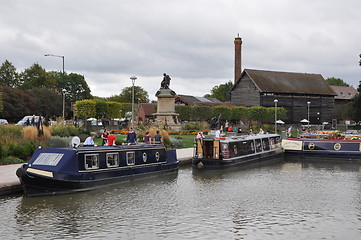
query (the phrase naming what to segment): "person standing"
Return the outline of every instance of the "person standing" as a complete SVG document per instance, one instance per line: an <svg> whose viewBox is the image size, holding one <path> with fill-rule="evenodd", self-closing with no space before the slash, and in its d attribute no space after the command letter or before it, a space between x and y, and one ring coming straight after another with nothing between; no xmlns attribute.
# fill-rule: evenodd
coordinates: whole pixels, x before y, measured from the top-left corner
<svg viewBox="0 0 361 240"><path fill-rule="evenodd" d="M127 135L126 142L126 143L131 144L135 144L136 142L136 134L133 130L133 128L130 128L130 130Z"/></svg>
<svg viewBox="0 0 361 240"><path fill-rule="evenodd" d="M220 129L219 131L218 127L215 133L215 138L220 138Z"/></svg>
<svg viewBox="0 0 361 240"><path fill-rule="evenodd" d="M162 137L162 136L159 131L158 129L156 132L156 135L154 137L154 143L157 144L161 144L163 142Z"/></svg>
<svg viewBox="0 0 361 240"><path fill-rule="evenodd" d="M101 136L102 140L102 144L103 146L107 145L107 144L109 133L105 128L104 131Z"/></svg>

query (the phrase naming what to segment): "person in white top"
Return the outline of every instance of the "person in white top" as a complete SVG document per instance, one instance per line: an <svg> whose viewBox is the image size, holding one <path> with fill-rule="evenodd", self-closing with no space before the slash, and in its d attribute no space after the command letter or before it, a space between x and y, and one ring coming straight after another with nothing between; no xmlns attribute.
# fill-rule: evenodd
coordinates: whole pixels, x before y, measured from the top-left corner
<svg viewBox="0 0 361 240"><path fill-rule="evenodd" d="M220 136L220 130L218 128L215 133L215 138L219 138Z"/></svg>
<svg viewBox="0 0 361 240"><path fill-rule="evenodd" d="M90 136L85 140L83 145L86 146L91 146L95 145L94 140L95 136L93 135Z"/></svg>

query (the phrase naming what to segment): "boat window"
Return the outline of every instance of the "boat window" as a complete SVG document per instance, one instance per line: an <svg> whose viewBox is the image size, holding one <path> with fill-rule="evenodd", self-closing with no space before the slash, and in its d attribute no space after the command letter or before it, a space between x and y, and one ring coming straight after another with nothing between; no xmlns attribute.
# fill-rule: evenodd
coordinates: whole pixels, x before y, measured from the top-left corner
<svg viewBox="0 0 361 240"><path fill-rule="evenodd" d="M119 165L119 154L117 153L107 153L106 156L106 161L107 167L118 167Z"/></svg>
<svg viewBox="0 0 361 240"><path fill-rule="evenodd" d="M127 165L135 165L135 152L128 152L126 153Z"/></svg>
<svg viewBox="0 0 361 240"><path fill-rule="evenodd" d="M265 151L270 150L270 146L269 139L267 138L263 138L262 141L263 150Z"/></svg>
<svg viewBox="0 0 361 240"><path fill-rule="evenodd" d="M236 143L233 147L234 154L237 155L238 151L237 150L237 146Z"/></svg>
<svg viewBox="0 0 361 240"><path fill-rule="evenodd" d="M261 139L255 139L255 142L256 152L261 152L262 150Z"/></svg>
<svg viewBox="0 0 361 240"><path fill-rule="evenodd" d="M85 157L85 169L98 169L99 167L99 155L97 154L86 154Z"/></svg>
<svg viewBox="0 0 361 240"><path fill-rule="evenodd" d="M222 143L221 146L222 153L224 158L229 158L230 156L229 147L228 149L228 144L224 143Z"/></svg>
<svg viewBox="0 0 361 240"><path fill-rule="evenodd" d="M57 153L40 153L33 163L33 165L43 165L52 166L56 166L61 159L64 155L65 154Z"/></svg>
<svg viewBox="0 0 361 240"><path fill-rule="evenodd" d="M143 156L143 162L147 162L147 155L144 151Z"/></svg>
<svg viewBox="0 0 361 240"><path fill-rule="evenodd" d="M159 161L160 157L160 156L159 152L156 152L155 155L156 161Z"/></svg>

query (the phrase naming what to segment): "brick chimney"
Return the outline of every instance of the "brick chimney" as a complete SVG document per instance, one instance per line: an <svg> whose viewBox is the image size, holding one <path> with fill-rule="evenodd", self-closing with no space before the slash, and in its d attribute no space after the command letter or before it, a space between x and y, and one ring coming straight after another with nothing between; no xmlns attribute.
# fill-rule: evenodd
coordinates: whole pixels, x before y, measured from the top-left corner
<svg viewBox="0 0 361 240"><path fill-rule="evenodd" d="M239 78L240 78L242 71L242 63L241 59L242 53L242 38L239 37L239 33L235 40L234 39L235 53L235 57L234 74L234 85Z"/></svg>

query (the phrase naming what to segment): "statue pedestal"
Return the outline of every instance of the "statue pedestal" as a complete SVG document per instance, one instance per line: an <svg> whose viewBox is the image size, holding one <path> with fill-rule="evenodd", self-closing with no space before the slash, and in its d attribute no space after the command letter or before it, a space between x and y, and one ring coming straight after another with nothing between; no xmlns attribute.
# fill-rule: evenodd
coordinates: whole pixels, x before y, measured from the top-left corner
<svg viewBox="0 0 361 240"><path fill-rule="evenodd" d="M178 115L180 115L175 112L175 102L176 94L173 90L169 89L160 89L156 94L157 99L158 97L157 113L154 113L158 127L164 129L177 131L181 130L181 125L178 120Z"/></svg>

